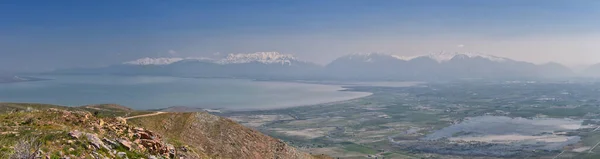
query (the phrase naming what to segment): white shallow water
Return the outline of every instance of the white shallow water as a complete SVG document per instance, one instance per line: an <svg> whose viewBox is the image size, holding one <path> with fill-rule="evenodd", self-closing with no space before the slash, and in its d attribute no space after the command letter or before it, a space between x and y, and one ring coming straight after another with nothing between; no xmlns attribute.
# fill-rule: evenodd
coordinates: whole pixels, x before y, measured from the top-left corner
<svg viewBox="0 0 600 159"><path fill-rule="evenodd" d="M131 107L135 109L153 109L174 106L185 106L205 108L223 108L233 110L271 109L308 105L346 100L368 96L372 93L362 92L341 91L341 86L283 82L256 81L237 79L202 79L167 77L129 76L44 76L40 78L46 78L54 80L0 84L0 102L29 102L76 106L89 104L114 103Z"/></svg>
<svg viewBox="0 0 600 159"><path fill-rule="evenodd" d="M435 140L445 138L454 141L475 141L491 143L496 143L516 145L536 145L540 149L557 150L569 144L573 144L580 141L580 136L572 136L556 135L555 132L568 131L575 130L586 127L581 125L583 120L548 118L535 118L531 119L523 118L514 118L502 116L480 116L468 118L463 122L444 128L426 136L424 139L429 140Z"/></svg>

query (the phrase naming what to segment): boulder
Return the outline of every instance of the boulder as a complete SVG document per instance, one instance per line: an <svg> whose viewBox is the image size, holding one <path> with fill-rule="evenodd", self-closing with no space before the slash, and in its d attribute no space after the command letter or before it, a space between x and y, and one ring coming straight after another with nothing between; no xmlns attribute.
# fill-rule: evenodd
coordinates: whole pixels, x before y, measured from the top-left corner
<svg viewBox="0 0 600 159"><path fill-rule="evenodd" d="M70 132L69 131L69 136L73 137L74 138L79 139L81 136L82 134L83 133L77 130L75 130Z"/></svg>
<svg viewBox="0 0 600 159"><path fill-rule="evenodd" d="M152 135L146 132L138 132L138 134L141 140L142 139L152 140L155 139L151 136Z"/></svg>
<svg viewBox="0 0 600 159"><path fill-rule="evenodd" d="M127 120L125 118L121 117L116 117L116 121L120 124L124 124L123 125L127 124Z"/></svg>
<svg viewBox="0 0 600 159"><path fill-rule="evenodd" d="M109 150L111 149L108 147L100 140L96 134L86 133L85 132L85 136L86 136L88 141L97 149L101 149L103 148Z"/></svg>
<svg viewBox="0 0 600 159"><path fill-rule="evenodd" d="M127 154L124 152L117 152L117 155L118 157L127 159L127 155L126 157Z"/></svg>
<svg viewBox="0 0 600 159"><path fill-rule="evenodd" d="M127 150L131 150L132 148L132 143L130 141L123 139L117 139L117 140L119 143L121 145L127 149Z"/></svg>
<svg viewBox="0 0 600 159"><path fill-rule="evenodd" d="M105 138L103 138L102 141L103 141L113 148L115 148L119 146L120 145L116 142L112 140Z"/></svg>

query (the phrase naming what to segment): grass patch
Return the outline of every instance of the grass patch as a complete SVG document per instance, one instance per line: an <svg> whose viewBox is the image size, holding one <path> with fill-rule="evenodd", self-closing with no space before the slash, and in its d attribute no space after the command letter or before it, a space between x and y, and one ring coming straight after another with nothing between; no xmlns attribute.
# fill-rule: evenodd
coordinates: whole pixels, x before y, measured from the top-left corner
<svg viewBox="0 0 600 159"><path fill-rule="evenodd" d="M361 145L353 143L348 142L344 142L343 144L342 142L343 148L344 150L348 151L357 152L365 154L374 154L378 153L377 151L373 149L366 146Z"/></svg>
<svg viewBox="0 0 600 159"><path fill-rule="evenodd" d="M599 133L591 132L593 133L586 134L582 139L582 141L585 146L593 146L597 143L600 142L600 133Z"/></svg>

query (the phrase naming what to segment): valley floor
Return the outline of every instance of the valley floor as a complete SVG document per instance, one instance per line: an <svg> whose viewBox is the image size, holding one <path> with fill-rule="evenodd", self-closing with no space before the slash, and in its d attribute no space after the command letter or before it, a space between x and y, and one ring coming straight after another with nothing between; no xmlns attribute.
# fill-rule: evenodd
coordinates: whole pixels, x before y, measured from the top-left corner
<svg viewBox="0 0 600 159"><path fill-rule="evenodd" d="M593 158L600 157L600 150L596 146L600 141L600 131L595 131L600 125L600 109L596 97L600 96L600 84L548 83L460 82L438 84L434 83L405 87L386 87L358 86L348 87L353 91L362 91L373 92L371 96L347 101L277 110L236 112L220 114L247 126L255 128L269 135L279 138L303 150L316 154L326 154L334 157L347 158L533 158Z"/></svg>

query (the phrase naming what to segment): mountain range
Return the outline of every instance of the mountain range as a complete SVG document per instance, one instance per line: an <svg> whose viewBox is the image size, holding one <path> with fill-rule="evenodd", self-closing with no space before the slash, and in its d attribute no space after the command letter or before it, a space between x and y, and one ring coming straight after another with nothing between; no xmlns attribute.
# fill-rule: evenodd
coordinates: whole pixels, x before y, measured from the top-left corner
<svg viewBox="0 0 600 159"><path fill-rule="evenodd" d="M348 55L337 59L326 66L327 72L335 72L334 77L341 79L361 79L370 80L385 79L392 80L396 79L409 80L428 80L449 79L472 78L503 78L507 79L522 78L555 77L564 77L573 76L574 74L570 69L557 63L551 63L539 65L531 63L493 56L467 53L450 53L443 52L433 54L408 57L376 53Z"/></svg>
<svg viewBox="0 0 600 159"><path fill-rule="evenodd" d="M488 55L468 53L450 53L444 52L425 55L408 57L379 53L373 53L353 54L341 57L324 66L309 62L300 60L292 55L275 52L258 52L247 54L233 54L220 58L143 58L106 67L96 68L62 69L51 72L57 74L104 74L127 75L158 75L192 77L239 78L266 79L326 80L429 80L474 78L493 79L548 78L567 77L576 76L572 70L558 63L536 64Z"/></svg>
<svg viewBox="0 0 600 159"><path fill-rule="evenodd" d="M51 73L66 74L104 74L127 75L162 75L173 76L196 77L233 78L277 79L293 79L308 78L316 76L315 72L321 71L322 67L313 63L299 60L291 55L274 52L260 52L249 54L230 54L223 58L218 59L208 58L143 58L106 67L96 68L83 68L58 70Z"/></svg>

